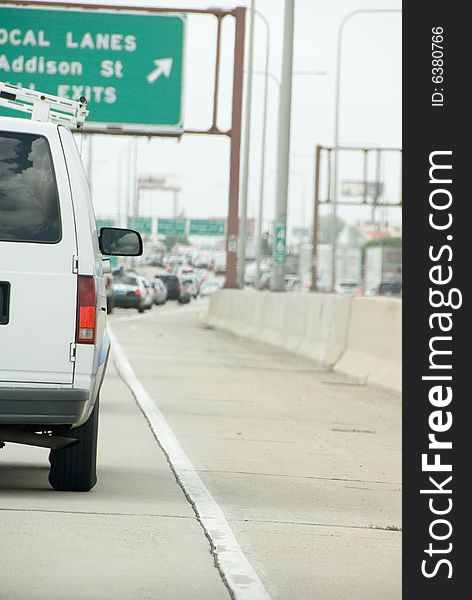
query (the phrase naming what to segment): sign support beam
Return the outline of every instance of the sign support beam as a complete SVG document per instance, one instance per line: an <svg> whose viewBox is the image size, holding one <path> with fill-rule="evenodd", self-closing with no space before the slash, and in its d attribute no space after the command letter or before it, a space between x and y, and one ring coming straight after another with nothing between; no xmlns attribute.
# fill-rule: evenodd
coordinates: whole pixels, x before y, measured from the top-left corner
<svg viewBox="0 0 472 600"><path fill-rule="evenodd" d="M237 259L239 224L239 190L240 168L241 131L242 115L242 104L244 64L245 16L246 9L239 7L234 10L236 21L234 56L233 87L230 169L230 178L229 201L227 223L227 240L226 245L227 257L225 289L236 289L240 287L237 277Z"/></svg>

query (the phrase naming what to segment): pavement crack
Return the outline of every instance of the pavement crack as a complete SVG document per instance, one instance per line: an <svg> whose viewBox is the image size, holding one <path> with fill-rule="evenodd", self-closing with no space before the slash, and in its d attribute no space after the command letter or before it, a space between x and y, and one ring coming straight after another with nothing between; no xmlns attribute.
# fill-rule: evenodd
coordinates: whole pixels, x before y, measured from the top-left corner
<svg viewBox="0 0 472 600"><path fill-rule="evenodd" d="M294 478L292 479L308 479L326 481L346 482L351 483L382 484L385 485L401 486L401 482L395 482L371 480L344 478L326 477L303 475L296 475L273 473L266 473L242 471L224 470L198 469L197 472L234 475L243 475L267 477Z"/></svg>
<svg viewBox="0 0 472 600"><path fill-rule="evenodd" d="M320 523L305 521L284 520L262 519L231 519L232 522L245 523L257 523L274 524L287 525L304 526L324 528L345 529L368 530L376 530L394 532L402 532L401 528L397 528L393 526L367 525L348 525L328 523Z"/></svg>
<svg viewBox="0 0 472 600"><path fill-rule="evenodd" d="M166 514L146 513L111 512L95 511L64 510L57 509L23 508L10 508L0 507L0 512L19 512L44 513L82 515L96 515L107 516L140 517L163 518L185 519L196 520L191 516Z"/></svg>

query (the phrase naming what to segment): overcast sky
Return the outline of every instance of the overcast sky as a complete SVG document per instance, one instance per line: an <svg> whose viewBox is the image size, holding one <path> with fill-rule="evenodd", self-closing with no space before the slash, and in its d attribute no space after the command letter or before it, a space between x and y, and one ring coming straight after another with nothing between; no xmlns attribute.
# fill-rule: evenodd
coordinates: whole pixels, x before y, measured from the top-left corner
<svg viewBox="0 0 472 600"><path fill-rule="evenodd" d="M334 133L335 68L337 31L343 17L356 9L401 8L399 0L296 0L294 71L325 71L327 75L295 75L293 83L289 210L289 226L310 225L314 148L317 143L332 145ZM347 24L343 41L342 95L340 129L341 143L355 145L401 147L401 14L358 15ZM228 198L229 140L224 138L187 135L179 141L164 138L138 139L138 170L140 174L175 175L181 180L180 204L187 216L201 218L226 215ZM189 18L187 36L185 95L185 126L193 128L207 128L211 104L214 51L214 29L209 18ZM120 199L120 181L127 177L126 154L132 143L132 139L94 136L93 189L96 211L99 216L115 215L124 203L123 192ZM255 216L257 209L260 163L263 76L255 75L254 86L249 197L249 216ZM265 219L270 220L274 214L276 135L278 89L272 81L270 87ZM271 32L270 71L280 78L284 0L256 0L257 7L269 20ZM142 213L165 217L172 215L172 198L169 192L148 192L142 197ZM222 89L222 126L229 126L231 83L231 27L228 26ZM393 198L398 195L400 167L393 161L383 165L388 194ZM264 65L265 34L259 18L256 22L255 69L262 70ZM161 7L206 8L210 3L198 0L179 2L164 0L146 4ZM351 160L343 163L342 179L362 179L361 164ZM349 221L368 218L369 211L346 209L339 213ZM400 222L401 216L398 210L392 208L386 216L389 221ZM210 5L232 7L237 3L217 0ZM128 1L122 4L145 6L145 2ZM119 4L119 0L107 3Z"/></svg>

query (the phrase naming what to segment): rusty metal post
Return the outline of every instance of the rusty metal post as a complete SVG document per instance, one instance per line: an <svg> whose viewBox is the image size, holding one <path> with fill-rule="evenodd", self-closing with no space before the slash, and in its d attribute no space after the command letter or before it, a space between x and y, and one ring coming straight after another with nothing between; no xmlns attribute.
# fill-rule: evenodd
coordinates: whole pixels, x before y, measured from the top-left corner
<svg viewBox="0 0 472 600"><path fill-rule="evenodd" d="M217 33L216 48L215 71L214 97L213 100L213 111L212 126L210 130L217 131L218 105L218 97L220 77L221 49L222 20L223 18L221 14L217 16Z"/></svg>
<svg viewBox="0 0 472 600"><path fill-rule="evenodd" d="M364 167L363 171L364 185L364 196L363 203L366 204L368 203L368 149L364 149L363 151L364 157L364 163L363 161Z"/></svg>
<svg viewBox="0 0 472 600"><path fill-rule="evenodd" d="M319 215L319 199L320 177L321 154L322 148L320 145L316 146L315 159L315 172L314 195L313 229L312 234L312 278L310 291L314 292L318 291L317 281L318 271L318 247Z"/></svg>
<svg viewBox="0 0 472 600"><path fill-rule="evenodd" d="M332 155L332 149L330 146L329 148L325 148L328 153L327 161L328 161L327 173L328 177L327 194L327 201L328 203L332 202L332 159L331 161Z"/></svg>
<svg viewBox="0 0 472 600"><path fill-rule="evenodd" d="M224 288L229 289L236 289L240 287L237 278L237 257L239 225L239 195L240 161L241 133L244 65L245 19L246 9L239 7L234 10L236 21L234 55L233 91L232 108L230 167L230 178L229 201L227 223L227 237L226 246L227 254L226 277Z"/></svg>

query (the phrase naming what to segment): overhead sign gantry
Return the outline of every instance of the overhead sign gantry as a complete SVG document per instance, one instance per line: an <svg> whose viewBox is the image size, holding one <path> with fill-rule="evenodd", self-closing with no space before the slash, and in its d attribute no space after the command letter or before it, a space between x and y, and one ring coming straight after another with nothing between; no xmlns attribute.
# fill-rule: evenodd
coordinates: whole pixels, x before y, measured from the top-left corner
<svg viewBox="0 0 472 600"><path fill-rule="evenodd" d="M12 84L35 85L35 77L39 79L41 89L48 91L48 81L53 84L51 94L74 98L82 95L87 98L90 117L82 131L90 133L155 136L180 136L185 134L223 136L230 139L229 197L226 233L227 264L225 287L236 288L240 285L237 279L237 261L239 222L239 186L245 27L246 8L179 9L149 6L145 7L79 2L36 0L33 5L27 0L0 0L0 78ZM189 129L184 127L182 101L183 96L185 15L206 15L216 19L216 27L212 119L209 128ZM229 129L222 129L218 126L223 25L226 18L235 20L231 125ZM56 39L68 53L59 52L52 56ZM57 36L51 30L60 25ZM58 90L57 85L71 86Z"/></svg>

